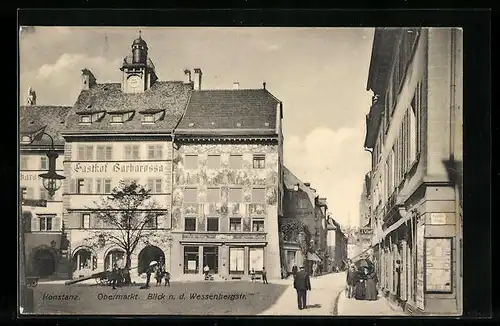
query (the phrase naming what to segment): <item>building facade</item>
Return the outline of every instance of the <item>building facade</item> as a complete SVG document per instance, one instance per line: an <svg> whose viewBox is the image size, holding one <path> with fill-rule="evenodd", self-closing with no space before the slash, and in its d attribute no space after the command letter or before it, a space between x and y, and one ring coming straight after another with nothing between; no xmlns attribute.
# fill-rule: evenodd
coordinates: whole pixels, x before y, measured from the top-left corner
<svg viewBox="0 0 500 326"><path fill-rule="evenodd" d="M347 237L342 230L340 224L336 220L331 217L327 218L327 258L328 262L327 267L327 272L331 272L337 270L343 270L346 266L347 261L348 257L347 241Z"/></svg>
<svg viewBox="0 0 500 326"><path fill-rule="evenodd" d="M63 235L63 214L62 191L57 191L51 198L43 185L42 179L39 175L46 172L49 168L48 158L46 154L52 143L50 137L45 135L29 144L23 144L23 136L21 136L20 155L20 178L21 198L26 199L21 201L21 218L25 220L26 225L25 236L26 275L38 276L43 279L52 278L67 278L63 256L65 249L65 239ZM28 106L20 106L20 132L27 135L41 130L53 137L55 151L60 155L56 160L56 170L59 174L63 174L64 140L60 134L64 126L66 116L69 111L70 107L44 106L36 105L36 94L30 90L32 97L28 102Z"/></svg>
<svg viewBox="0 0 500 326"><path fill-rule="evenodd" d="M164 259L167 269L171 268L169 259L171 243L170 229L172 182L172 136L173 130L183 114L194 85L180 81L159 81L153 64L148 55L148 48L145 41L140 37L132 43L132 54L125 57L121 69L121 83L97 83L96 78L88 69L82 69L82 90L68 117L63 135L65 140L64 157L64 174L66 178L63 189L64 223L69 241L68 256L71 265L70 272L72 277L86 276L93 273L111 269L115 262L124 265L124 249L115 241L101 242L96 246L92 240L96 236L122 234L123 225L97 219L96 214L101 200L111 193L120 182L128 183L133 181L149 190L157 217L154 224L146 227L151 234L146 241L139 241L129 261L132 278L138 277L152 260Z"/></svg>
<svg viewBox="0 0 500 326"><path fill-rule="evenodd" d="M327 246L326 236L327 232L326 225L327 204L325 198L320 199L316 191L309 182L303 182L288 169L284 166L284 188L285 186L283 225L288 221L285 219L294 219L300 221L299 225L303 224L307 229L304 235L307 248L301 248L296 242L297 238L289 239L285 239L283 244L286 270L290 274L292 266L297 266L304 265L312 274L312 270L314 262L319 263L325 269L327 265L325 258ZM308 252L307 256L303 256L306 249Z"/></svg>
<svg viewBox="0 0 500 326"><path fill-rule="evenodd" d="M369 197L370 191L369 192L370 180L370 176L368 172L365 176L362 191L360 198L359 205L359 211L360 217L359 224L359 228L371 227L370 208L370 201Z"/></svg>
<svg viewBox="0 0 500 326"><path fill-rule="evenodd" d="M447 28L389 29L378 28L375 33L367 89L374 92L373 104L367 117L367 133L364 146L372 153L371 185L372 210L377 236L373 242L380 266L379 271L383 291L393 300L403 305L412 314L433 314L460 315L462 310L462 228L459 193L460 185L451 178L448 170L450 165L461 163L461 148L462 72L462 30Z"/></svg>
<svg viewBox="0 0 500 326"><path fill-rule="evenodd" d="M267 90L264 83L263 89L193 90L186 112L175 131L173 183L172 232L174 239L172 251L172 273L199 278L206 265L215 277L230 280L249 279L252 268L259 277L265 267L269 279L281 277L280 254L278 231L278 220L282 213L283 190L282 185L283 144L282 127L282 103Z"/></svg>

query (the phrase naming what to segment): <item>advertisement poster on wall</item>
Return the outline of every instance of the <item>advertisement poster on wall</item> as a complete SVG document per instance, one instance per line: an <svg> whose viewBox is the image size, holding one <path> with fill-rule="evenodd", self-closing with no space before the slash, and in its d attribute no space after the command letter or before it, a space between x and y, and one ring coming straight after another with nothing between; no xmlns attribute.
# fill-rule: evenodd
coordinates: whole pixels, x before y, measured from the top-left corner
<svg viewBox="0 0 500 326"><path fill-rule="evenodd" d="M426 240L426 292L434 292L448 293L452 292L452 274L451 270L452 260L452 238L430 238Z"/></svg>
<svg viewBox="0 0 500 326"><path fill-rule="evenodd" d="M424 237L425 227L423 219L418 221L416 231L417 253L417 274L416 297L416 304L419 309L423 310L425 306L424 303L424 253L425 255L424 248Z"/></svg>

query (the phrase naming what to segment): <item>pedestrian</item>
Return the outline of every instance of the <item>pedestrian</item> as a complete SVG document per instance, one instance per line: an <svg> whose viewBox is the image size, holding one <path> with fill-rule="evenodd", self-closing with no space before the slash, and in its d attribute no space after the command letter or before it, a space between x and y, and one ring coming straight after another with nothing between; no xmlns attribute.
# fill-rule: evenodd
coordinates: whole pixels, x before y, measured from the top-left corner
<svg viewBox="0 0 500 326"><path fill-rule="evenodd" d="M263 267L262 274L262 279L264 284L268 284L267 277L267 272L265 268L266 267Z"/></svg>
<svg viewBox="0 0 500 326"><path fill-rule="evenodd" d="M155 265L151 265L147 267L145 273L146 271L146 284L142 287L141 287L142 289L146 289L150 287L150 283L151 275L155 270Z"/></svg>
<svg viewBox="0 0 500 326"><path fill-rule="evenodd" d="M401 274L402 270L401 266L401 262L398 258L398 260L396 260L395 268L396 274L396 297L399 299L401 296Z"/></svg>
<svg viewBox="0 0 500 326"><path fill-rule="evenodd" d="M163 269L161 265L158 265L156 269L155 277L156 281L156 286L160 286L162 282L163 276Z"/></svg>
<svg viewBox="0 0 500 326"><path fill-rule="evenodd" d="M112 274L111 272L112 279L111 284L113 289L116 289L116 286L118 282L119 276L120 278L118 266L116 262L113 265Z"/></svg>
<svg viewBox="0 0 500 326"><path fill-rule="evenodd" d="M298 269L296 265L295 264L292 268L292 275L294 279L298 271Z"/></svg>
<svg viewBox="0 0 500 326"><path fill-rule="evenodd" d="M250 272L251 276L251 281L254 282L255 280L255 271L253 267Z"/></svg>
<svg viewBox="0 0 500 326"><path fill-rule="evenodd" d="M311 286L309 274L305 271L304 266L301 266L294 279L294 287L296 290L297 294L298 310L307 309L307 291L311 291Z"/></svg>
<svg viewBox="0 0 500 326"><path fill-rule="evenodd" d="M165 271L165 286L171 287L170 286L170 278L171 276L169 272L167 271Z"/></svg>
<svg viewBox="0 0 500 326"><path fill-rule="evenodd" d="M352 298L354 293L354 289L356 282L356 270L354 265L351 265L347 273L346 284L347 282L347 289L346 293L348 298Z"/></svg>
<svg viewBox="0 0 500 326"><path fill-rule="evenodd" d="M373 301L378 299L378 292L377 287L378 279L375 271L373 267L371 266L365 271L367 271L365 284L366 290L365 296L365 300L368 300Z"/></svg>
<svg viewBox="0 0 500 326"><path fill-rule="evenodd" d="M205 265L204 269L203 269L205 277L205 280L208 280L209 278L209 271L210 269L208 265L209 264Z"/></svg>
<svg viewBox="0 0 500 326"><path fill-rule="evenodd" d="M354 298L357 300L365 300L366 288L365 282L366 278L367 270L365 270L366 267L359 269L356 275L356 283L354 291Z"/></svg>

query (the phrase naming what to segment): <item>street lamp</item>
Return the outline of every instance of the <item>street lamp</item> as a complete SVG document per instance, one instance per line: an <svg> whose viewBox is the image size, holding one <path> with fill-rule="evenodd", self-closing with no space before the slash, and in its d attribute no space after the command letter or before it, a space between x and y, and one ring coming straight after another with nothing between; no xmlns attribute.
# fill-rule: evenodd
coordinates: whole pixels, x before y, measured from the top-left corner
<svg viewBox="0 0 500 326"><path fill-rule="evenodd" d="M56 172L56 161L59 156L55 150L53 137L49 134L45 132L45 126L31 134L22 135L21 140L22 145L30 145L35 141L39 141L45 135L49 137L51 141L50 147L46 155L48 158L48 171L39 175L42 179L42 183L45 189L47 190L50 197L54 196L56 191L60 189L62 185L62 180L66 179L64 176L60 175Z"/></svg>
<svg viewBox="0 0 500 326"><path fill-rule="evenodd" d="M56 173L56 160L58 156L55 150L53 137L45 132L46 126L30 133L22 133L20 141L22 145L30 145L35 141L39 141L45 135L49 137L51 141L51 144L47 154L49 166L47 172L39 175L42 179L42 183L45 189L47 190L50 197L54 196L56 191L59 190L65 177ZM28 268L27 264L26 255L25 233L29 232L26 228L26 219L31 217L22 214L22 209L20 210L21 220L20 237L21 241L20 246L21 254L20 252L21 280L21 299L20 312L33 313L34 311L34 298L33 287L36 286L37 278L29 277L25 275ZM24 201L22 190L20 194L21 204L22 206Z"/></svg>

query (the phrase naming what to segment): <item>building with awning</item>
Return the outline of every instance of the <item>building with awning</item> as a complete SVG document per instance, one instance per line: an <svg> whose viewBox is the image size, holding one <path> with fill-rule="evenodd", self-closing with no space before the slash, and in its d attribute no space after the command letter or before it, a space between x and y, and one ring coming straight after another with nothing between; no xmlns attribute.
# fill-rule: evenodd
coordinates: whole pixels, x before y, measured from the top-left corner
<svg viewBox="0 0 500 326"><path fill-rule="evenodd" d="M462 90L462 33L459 29L447 28L377 28L375 32L367 86L367 90L373 92L373 100L366 118L366 134L364 147L372 155L372 168L370 174L370 202L373 233L371 244L382 291L389 298L412 314L429 314L462 315L462 284L461 263L462 257L461 182L451 170L460 165L462 155L461 124Z"/></svg>

